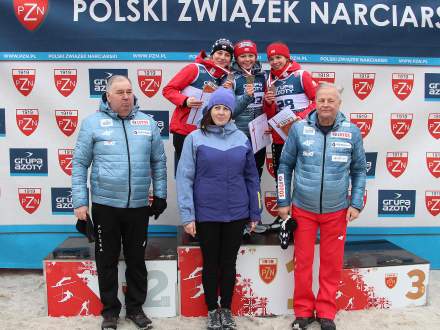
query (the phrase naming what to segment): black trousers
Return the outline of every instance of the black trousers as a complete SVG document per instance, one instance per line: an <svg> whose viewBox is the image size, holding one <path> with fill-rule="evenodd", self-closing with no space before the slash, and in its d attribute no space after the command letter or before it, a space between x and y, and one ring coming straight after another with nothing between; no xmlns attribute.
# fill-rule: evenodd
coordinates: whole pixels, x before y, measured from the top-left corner
<svg viewBox="0 0 440 330"><path fill-rule="evenodd" d="M263 167L265 162L266 154L266 148L264 148L255 153L254 156L256 165L259 176L261 178L263 171Z"/></svg>
<svg viewBox="0 0 440 330"><path fill-rule="evenodd" d="M203 259L202 282L207 306L210 311L218 308L218 288L220 285L220 304L222 308L230 308L236 279L236 266L237 254L241 244L244 227L248 223L248 219L226 222L196 222L196 228L199 239Z"/></svg>
<svg viewBox="0 0 440 330"><path fill-rule="evenodd" d="M277 183L277 171L278 171L281 154L284 144L272 144L272 160L275 176L275 180Z"/></svg>
<svg viewBox="0 0 440 330"><path fill-rule="evenodd" d="M177 170L178 163L180 159L183 148L183 146L185 139L187 135L183 135L175 133L173 133L173 144L175 151L175 164L174 162L175 168L175 174Z"/></svg>
<svg viewBox="0 0 440 330"><path fill-rule="evenodd" d="M125 274L126 278L127 288L125 299L127 314L134 314L141 311L147 295L147 272L144 258L147 241L147 230L149 218L148 216L147 207L137 208L116 208L94 203L92 206L92 215L95 227L96 242L95 243L95 254L98 276L100 298L103 305L102 315L107 315L118 316L121 309L121 304L117 296L118 290L118 263L121 247L121 240L126 264L126 270Z"/></svg>

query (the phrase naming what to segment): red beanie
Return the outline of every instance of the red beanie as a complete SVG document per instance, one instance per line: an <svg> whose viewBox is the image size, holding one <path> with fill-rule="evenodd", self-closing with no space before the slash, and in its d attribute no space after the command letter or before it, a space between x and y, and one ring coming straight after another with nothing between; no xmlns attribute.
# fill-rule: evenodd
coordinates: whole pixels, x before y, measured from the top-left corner
<svg viewBox="0 0 440 330"><path fill-rule="evenodd" d="M237 58L241 55L246 53L250 53L255 55L256 57L257 55L257 48L255 43L250 40L244 40L237 42L234 47L234 57Z"/></svg>
<svg viewBox="0 0 440 330"><path fill-rule="evenodd" d="M269 45L266 50L267 54L267 59L269 60L270 57L276 55L281 55L287 58L288 59L290 59L290 52L288 47L284 43L276 42Z"/></svg>

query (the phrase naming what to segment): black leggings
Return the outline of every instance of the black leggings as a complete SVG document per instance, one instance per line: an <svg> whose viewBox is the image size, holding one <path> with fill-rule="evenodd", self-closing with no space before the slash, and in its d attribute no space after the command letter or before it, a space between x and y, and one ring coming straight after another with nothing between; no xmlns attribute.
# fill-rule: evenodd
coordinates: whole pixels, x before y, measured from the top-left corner
<svg viewBox="0 0 440 330"><path fill-rule="evenodd" d="M182 135L177 133L173 133L173 144L175 151L175 158L174 156L175 164L174 162L175 170L175 174L177 170L178 163L180 159L183 148L183 146L185 139L187 135Z"/></svg>
<svg viewBox="0 0 440 330"><path fill-rule="evenodd" d="M278 171L281 154L284 144L272 144L272 159L273 167L275 175L275 180L277 183L277 171Z"/></svg>
<svg viewBox="0 0 440 330"><path fill-rule="evenodd" d="M218 286L220 286L220 303L221 307L230 309L236 278L236 266L237 254L241 244L243 232L245 226L249 220L244 219L228 222L196 222L196 226L203 258L203 263L202 280L207 307L210 311L218 308Z"/></svg>
<svg viewBox="0 0 440 330"><path fill-rule="evenodd" d="M264 148L255 153L254 156L256 165L260 180L263 172L263 167L265 162L266 154L266 148Z"/></svg>

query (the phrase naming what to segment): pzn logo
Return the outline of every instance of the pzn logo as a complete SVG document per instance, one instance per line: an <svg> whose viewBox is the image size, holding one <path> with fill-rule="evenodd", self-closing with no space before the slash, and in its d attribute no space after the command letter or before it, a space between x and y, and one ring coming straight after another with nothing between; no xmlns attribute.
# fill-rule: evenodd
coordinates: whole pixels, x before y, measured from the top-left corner
<svg viewBox="0 0 440 330"><path fill-rule="evenodd" d="M430 113L428 119L428 129L430 133L435 139L439 139L440 137L440 113Z"/></svg>
<svg viewBox="0 0 440 330"><path fill-rule="evenodd" d="M412 124L413 118L413 114L411 113L392 113L391 115L391 119L390 123L392 132L395 137L400 140L401 139L406 136L410 129Z"/></svg>
<svg viewBox="0 0 440 330"><path fill-rule="evenodd" d="M408 152L387 152L386 161L387 168L391 175L392 175L396 178L397 178L402 175L405 171L407 167L408 163Z"/></svg>
<svg viewBox="0 0 440 330"><path fill-rule="evenodd" d="M35 83L36 71L35 69L12 69L12 76L13 82L17 90L24 96L28 96L31 92L33 88Z"/></svg>
<svg viewBox="0 0 440 330"><path fill-rule="evenodd" d="M54 79L55 85L57 89L60 93L62 95L65 97L69 96L74 90L76 88L77 80L77 70L75 69L54 69Z"/></svg>
<svg viewBox="0 0 440 330"><path fill-rule="evenodd" d="M335 81L335 72L312 72L311 75L312 75L312 79L318 84L323 83L334 83Z"/></svg>
<svg viewBox="0 0 440 330"><path fill-rule="evenodd" d="M57 124L57 125L62 132L67 136L71 136L75 131L77 127L78 123L78 110L56 110L55 112L55 116Z"/></svg>
<svg viewBox="0 0 440 330"><path fill-rule="evenodd" d="M18 188L18 195L20 204L25 211L30 214L34 213L38 208L40 206L41 200L41 188Z"/></svg>
<svg viewBox="0 0 440 330"><path fill-rule="evenodd" d="M265 204L267 212L273 216L277 216L278 214L277 196L276 192L271 191L267 191L266 193L265 191Z"/></svg>
<svg viewBox="0 0 440 330"><path fill-rule="evenodd" d="M73 153L73 149L58 149L58 158L59 164L64 173L65 173L70 176L72 175L72 165Z"/></svg>
<svg viewBox="0 0 440 330"><path fill-rule="evenodd" d="M426 158L427 166L431 174L436 178L440 178L440 152L427 152L426 154Z"/></svg>
<svg viewBox="0 0 440 330"><path fill-rule="evenodd" d="M350 121L355 124L359 128L361 132L362 138L365 138L369 133L372 127L373 121L373 113L351 113L350 116Z"/></svg>
<svg viewBox="0 0 440 330"><path fill-rule="evenodd" d="M362 100L369 96L373 88L375 80L375 73L353 73L353 81L352 83L354 92L359 99Z"/></svg>
<svg viewBox="0 0 440 330"><path fill-rule="evenodd" d="M162 80L162 70L158 69L137 69L138 77L138 83L141 90L147 97L153 97L158 91L160 87Z"/></svg>
<svg viewBox="0 0 440 330"><path fill-rule="evenodd" d="M20 130L24 135L29 136L35 131L38 126L39 120L39 113L38 109L16 109L16 121L17 125Z"/></svg>
<svg viewBox="0 0 440 330"><path fill-rule="evenodd" d="M402 101L408 97L411 93L413 88L414 78L414 74L404 73L393 73L392 76L392 86L393 92L396 96L398 98Z"/></svg>
<svg viewBox="0 0 440 330"><path fill-rule="evenodd" d="M18 20L27 30L32 31L36 29L41 25L45 18L47 14L48 10L48 0L14 0L13 3L14 8L14 12Z"/></svg>
<svg viewBox="0 0 440 330"><path fill-rule="evenodd" d="M440 191L426 191L425 194L425 202L427 210L434 216L437 216L440 212Z"/></svg>

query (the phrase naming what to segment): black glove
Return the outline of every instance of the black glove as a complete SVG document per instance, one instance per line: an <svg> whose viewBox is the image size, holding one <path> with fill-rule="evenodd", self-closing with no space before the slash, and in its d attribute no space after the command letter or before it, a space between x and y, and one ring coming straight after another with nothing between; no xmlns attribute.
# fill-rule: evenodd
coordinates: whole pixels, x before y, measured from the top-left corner
<svg viewBox="0 0 440 330"><path fill-rule="evenodd" d="M81 233L87 237L89 242L91 243L95 241L94 229L94 225L88 213L87 214L87 219L86 221L77 219L76 227L77 231Z"/></svg>
<svg viewBox="0 0 440 330"><path fill-rule="evenodd" d="M153 200L151 205L150 208L151 213L149 214L154 215L154 216L155 221L159 216L161 214L162 214L167 207L167 204L166 199L161 198L154 196L153 195Z"/></svg>
<svg viewBox="0 0 440 330"><path fill-rule="evenodd" d="M297 226L297 221L289 216L288 218L282 221L279 234L280 245L282 249L287 249L289 245L289 242L291 238L293 233L296 230Z"/></svg>

